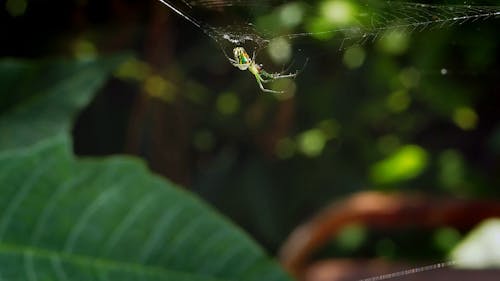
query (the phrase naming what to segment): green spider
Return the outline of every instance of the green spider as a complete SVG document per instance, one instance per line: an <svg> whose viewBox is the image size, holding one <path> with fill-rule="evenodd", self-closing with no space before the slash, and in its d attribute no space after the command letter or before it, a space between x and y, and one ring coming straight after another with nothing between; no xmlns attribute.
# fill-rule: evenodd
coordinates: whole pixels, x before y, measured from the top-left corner
<svg viewBox="0 0 500 281"><path fill-rule="evenodd" d="M255 51L251 59L248 54L243 47L236 47L233 49L234 59L229 58L232 65L238 68L243 71L248 70L254 75L260 88L263 92L279 94L285 93L282 91L277 91L271 90L264 88L263 83L267 83L279 79L288 78L292 78L296 77L298 73L293 73L284 75L280 73L269 73L264 70L262 65L255 63Z"/></svg>

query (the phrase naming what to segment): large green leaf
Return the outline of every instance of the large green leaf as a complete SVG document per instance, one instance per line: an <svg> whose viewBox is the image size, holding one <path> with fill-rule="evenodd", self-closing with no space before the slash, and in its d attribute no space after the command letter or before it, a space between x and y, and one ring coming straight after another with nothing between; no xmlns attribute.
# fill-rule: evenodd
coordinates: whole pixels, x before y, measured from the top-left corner
<svg viewBox="0 0 500 281"><path fill-rule="evenodd" d="M78 110L85 106L119 60L120 58L88 62L64 62L37 64L14 61L0 62L0 89L2 94L11 93L16 96L10 99L1 94L0 99L16 106L0 117L0 126L0 280L205 280L289 280L288 276L245 234L195 197L165 180L150 173L140 160L129 157L112 157L104 159L78 159L73 156L69 136L71 121ZM39 77L45 72L48 76Z"/></svg>
<svg viewBox="0 0 500 281"><path fill-rule="evenodd" d="M70 143L65 137L56 137L39 143L31 147L0 153L0 276L5 280L101 280L191 280L284 280L288 278L274 262L270 260L254 242L199 200L168 182L150 173L140 161L127 157L114 157L101 160L93 159L78 160L72 157Z"/></svg>
<svg viewBox="0 0 500 281"><path fill-rule="evenodd" d="M65 60L34 62L11 59L0 60L0 113L0 150L20 147L32 144L57 134L66 134L70 129L72 120L76 113L88 104L95 93L101 86L112 70L123 60L125 56L115 56L110 58L87 61L71 61Z"/></svg>

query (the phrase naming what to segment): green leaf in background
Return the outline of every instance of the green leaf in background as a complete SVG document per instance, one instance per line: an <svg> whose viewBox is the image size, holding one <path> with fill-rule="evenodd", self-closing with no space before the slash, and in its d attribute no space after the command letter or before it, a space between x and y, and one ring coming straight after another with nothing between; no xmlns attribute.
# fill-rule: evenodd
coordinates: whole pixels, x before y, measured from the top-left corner
<svg viewBox="0 0 500 281"><path fill-rule="evenodd" d="M290 280L283 271L253 240L198 199L167 181L150 173L142 162L132 157L113 157L102 159L78 159L73 156L69 134L72 119L89 101L121 59L116 57L92 62L62 62L37 65L25 62L7 61L0 62L0 96L18 93L24 97L10 100L17 105L0 118L0 280L244 280ZM34 94L25 93L32 89Z"/></svg>
<svg viewBox="0 0 500 281"><path fill-rule="evenodd" d="M103 59L84 61L68 61L62 60L56 61L34 62L5 59L0 62L0 127L0 151L29 145L58 134L63 134L70 131L72 121L78 111L88 104L96 91L100 89L111 71L115 69L119 63L126 57L122 55Z"/></svg>

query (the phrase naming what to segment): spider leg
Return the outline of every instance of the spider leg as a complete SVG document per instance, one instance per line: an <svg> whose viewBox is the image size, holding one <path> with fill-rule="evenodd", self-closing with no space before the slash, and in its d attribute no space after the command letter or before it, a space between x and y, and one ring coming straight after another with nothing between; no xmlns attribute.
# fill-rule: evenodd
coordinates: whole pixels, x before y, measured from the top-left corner
<svg viewBox="0 0 500 281"><path fill-rule="evenodd" d="M276 79L266 79L262 78L262 77L261 75L260 80L262 83L268 83L273 81Z"/></svg>
<svg viewBox="0 0 500 281"><path fill-rule="evenodd" d="M264 71L261 72L262 76L266 77L264 78L269 78L267 81L279 79L290 78L294 78L299 74L297 73L284 74L278 73L268 73Z"/></svg>
<svg viewBox="0 0 500 281"><path fill-rule="evenodd" d="M260 75L256 74L258 75L255 75L257 82L260 88L263 92L277 94L282 94L285 92L281 91L276 91L264 88L263 84L261 83L263 82L265 83L270 81L271 80L266 80L262 79Z"/></svg>
<svg viewBox="0 0 500 281"><path fill-rule="evenodd" d="M294 78L298 75L294 73L290 74L286 74L286 75L279 74L273 77L273 79L281 79L290 78Z"/></svg>

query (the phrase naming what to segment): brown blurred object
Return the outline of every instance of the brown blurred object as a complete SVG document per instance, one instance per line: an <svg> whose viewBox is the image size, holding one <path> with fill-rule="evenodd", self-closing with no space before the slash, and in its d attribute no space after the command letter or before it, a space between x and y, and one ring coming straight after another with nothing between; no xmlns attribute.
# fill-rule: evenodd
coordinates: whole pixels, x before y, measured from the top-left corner
<svg viewBox="0 0 500 281"><path fill-rule="evenodd" d="M153 99L143 90L138 96L133 108L128 131L127 144L127 152L133 154L142 156L146 158L152 170L183 186L189 186L190 182L189 171L189 151L191 127L190 119L185 109L185 101L179 98L168 104L158 99ZM144 47L144 59L152 69L153 73L161 76L164 69L171 61L176 36L168 36L176 31L170 22L169 14L159 2L151 2L151 13Z"/></svg>
<svg viewBox="0 0 500 281"><path fill-rule="evenodd" d="M461 230L469 229L486 218L495 217L500 217L500 203L491 201L475 201L459 199L439 198L434 198L423 196L399 194L386 194L374 192L362 192L342 201L331 205L311 220L295 229L291 234L280 250L280 258L282 263L288 271L301 280L314 281L324 281L356 280L403 270L409 267L401 264L391 264L379 261L367 261L333 260L323 261L310 265L309 260L316 250L319 249L347 225L354 223L359 223L371 228L386 229L392 229L408 227L433 228L444 226L452 226ZM455 270L449 269L429 271L402 277L398 280L500 280L500 270L478 271Z"/></svg>

